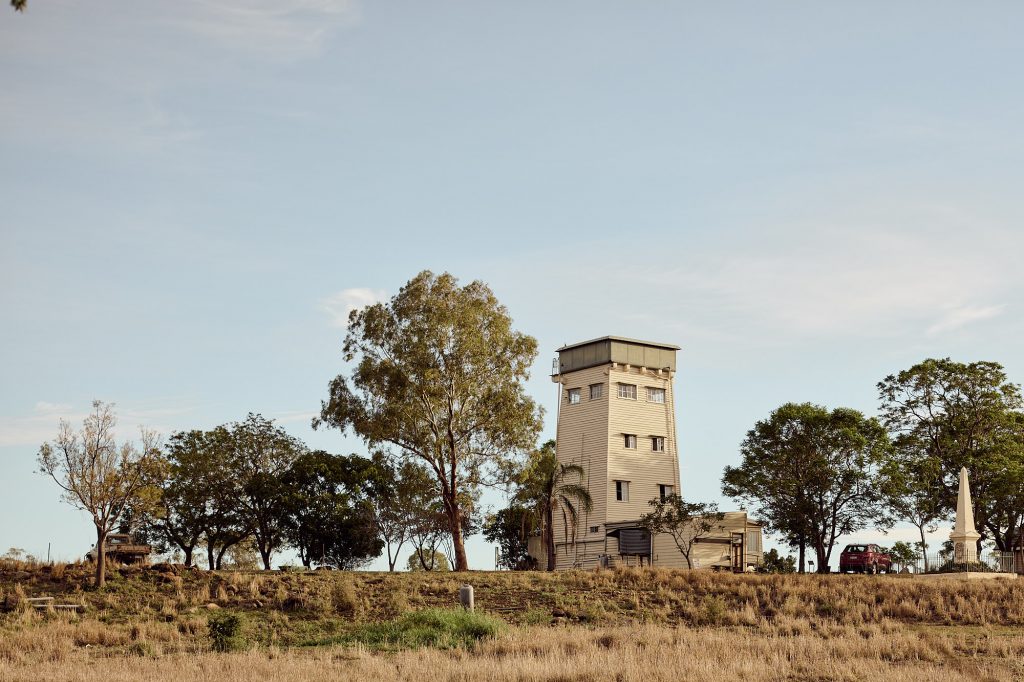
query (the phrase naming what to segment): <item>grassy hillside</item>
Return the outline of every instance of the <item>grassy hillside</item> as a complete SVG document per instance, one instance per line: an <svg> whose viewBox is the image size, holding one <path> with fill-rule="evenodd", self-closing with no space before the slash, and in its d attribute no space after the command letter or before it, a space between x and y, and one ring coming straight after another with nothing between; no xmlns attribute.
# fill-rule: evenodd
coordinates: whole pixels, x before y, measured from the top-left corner
<svg viewBox="0 0 1024 682"><path fill-rule="evenodd" d="M642 569L563 573L498 573L442 574L203 572L168 566L115 569L105 590L91 590L88 566L35 567L10 563L0 568L0 679L33 679L31 671L47 670L60 679L143 679L183 679L174 672L193 666L216 671L220 680L318 678L319 670L334 670L330 679L380 677L384 666L397 679L421 678L430 670L467 679L616 679L661 679L664 666L671 665L672 679L700 675L709 680L757 674L764 679L801 679L821 673L820 679L865 679L870 670L892 679L1010 678L1024 672L1024 581L934 582L898 576L757 576ZM81 614L39 613L25 599L53 595L56 603L81 604ZM473 584L479 613L469 617L455 609L459 585ZM544 677L541 672L565 669L564 676Z"/></svg>

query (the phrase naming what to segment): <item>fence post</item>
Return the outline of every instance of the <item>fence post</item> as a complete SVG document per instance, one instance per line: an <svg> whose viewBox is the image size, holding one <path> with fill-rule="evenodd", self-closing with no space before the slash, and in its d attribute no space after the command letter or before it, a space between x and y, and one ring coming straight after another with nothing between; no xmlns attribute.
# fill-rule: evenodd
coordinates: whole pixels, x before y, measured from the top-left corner
<svg viewBox="0 0 1024 682"><path fill-rule="evenodd" d="M459 601L463 608L469 611L474 611L474 590L472 585L462 585L459 590Z"/></svg>

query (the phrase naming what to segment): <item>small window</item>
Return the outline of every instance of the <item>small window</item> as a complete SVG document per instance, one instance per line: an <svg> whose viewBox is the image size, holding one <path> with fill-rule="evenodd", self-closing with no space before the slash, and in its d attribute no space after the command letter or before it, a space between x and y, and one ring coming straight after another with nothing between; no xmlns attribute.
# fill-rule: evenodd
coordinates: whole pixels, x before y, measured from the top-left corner
<svg viewBox="0 0 1024 682"><path fill-rule="evenodd" d="M647 390L647 398L649 402L665 404L665 388L649 388Z"/></svg>
<svg viewBox="0 0 1024 682"><path fill-rule="evenodd" d="M589 386L590 396L590 400L599 399L603 397L603 384L593 384Z"/></svg>
<svg viewBox="0 0 1024 682"><path fill-rule="evenodd" d="M659 497L662 501L674 494L674 486L670 485L663 484L659 484Z"/></svg>
<svg viewBox="0 0 1024 682"><path fill-rule="evenodd" d="M652 436L651 440L652 444L652 451L657 452L665 452L665 438L657 436Z"/></svg>
<svg viewBox="0 0 1024 682"><path fill-rule="evenodd" d="M624 434L624 447L627 449L637 449L637 436L634 434Z"/></svg>
<svg viewBox="0 0 1024 682"><path fill-rule="evenodd" d="M620 383L618 385L618 397L623 398L631 399L635 400L637 397L637 385Z"/></svg>
<svg viewBox="0 0 1024 682"><path fill-rule="evenodd" d="M599 526L590 526L589 531L591 533L598 533L599 531Z"/></svg>
<svg viewBox="0 0 1024 682"><path fill-rule="evenodd" d="M616 497L616 501L623 502L629 502L629 482L618 480L615 481Z"/></svg>
<svg viewBox="0 0 1024 682"><path fill-rule="evenodd" d="M567 402L570 404L578 404L580 401L580 388L574 388L572 389L568 389L567 394Z"/></svg>

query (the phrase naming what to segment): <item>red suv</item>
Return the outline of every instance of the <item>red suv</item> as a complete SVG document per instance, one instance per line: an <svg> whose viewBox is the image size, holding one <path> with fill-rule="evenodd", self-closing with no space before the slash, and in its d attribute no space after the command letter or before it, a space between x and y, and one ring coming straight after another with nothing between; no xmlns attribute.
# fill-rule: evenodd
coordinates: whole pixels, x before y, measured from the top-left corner
<svg viewBox="0 0 1024 682"><path fill-rule="evenodd" d="M875 574L881 572L890 573L892 562L890 556L882 551L878 545L870 544L850 544L841 552L839 571L843 573L850 572Z"/></svg>

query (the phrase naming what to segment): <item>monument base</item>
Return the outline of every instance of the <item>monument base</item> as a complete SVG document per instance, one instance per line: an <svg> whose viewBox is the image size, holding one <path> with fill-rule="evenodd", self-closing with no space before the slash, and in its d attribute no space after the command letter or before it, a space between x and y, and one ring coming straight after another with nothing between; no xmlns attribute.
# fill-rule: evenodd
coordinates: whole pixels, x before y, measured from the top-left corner
<svg viewBox="0 0 1024 682"><path fill-rule="evenodd" d="M1017 579L1018 575L1014 573L976 572L957 572L953 573L932 573L910 574L907 576L915 579L934 580L988 580L1011 579Z"/></svg>

